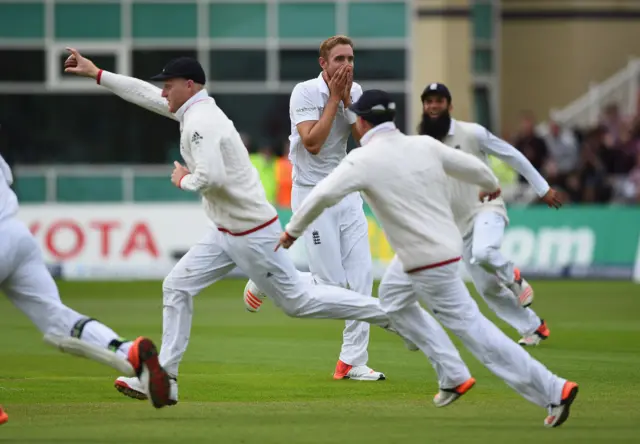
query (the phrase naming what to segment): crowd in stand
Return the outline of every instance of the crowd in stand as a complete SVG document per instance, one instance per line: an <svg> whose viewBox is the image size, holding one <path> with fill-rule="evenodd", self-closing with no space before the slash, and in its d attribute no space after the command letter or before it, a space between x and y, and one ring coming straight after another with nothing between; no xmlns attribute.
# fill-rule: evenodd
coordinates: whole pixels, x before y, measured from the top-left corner
<svg viewBox="0 0 640 444"><path fill-rule="evenodd" d="M549 122L544 131L535 131L535 119L530 113L524 113L519 130L509 141L524 154L541 173L546 177L550 184L563 192L567 201L573 203L596 204L616 203L621 204L640 204L640 116L623 116L615 104L604 107L599 123L592 128L565 128L554 122ZM522 183L523 179L519 177L517 182Z"/></svg>
<svg viewBox="0 0 640 444"><path fill-rule="evenodd" d="M551 121L543 131L537 130L534 116L527 112L523 113L520 125L515 134L503 134L503 138L519 149L556 189L563 193L566 202L589 204L640 204L640 116L622 116L616 104L604 107L599 124L590 128L567 128ZM258 169L269 200L280 207L289 208L291 188L291 165L288 160L288 141L279 147L263 146L254 146L248 137L244 136L254 165ZM513 203L535 203L537 199L525 180L509 167L493 157L490 164L502 182L505 199Z"/></svg>

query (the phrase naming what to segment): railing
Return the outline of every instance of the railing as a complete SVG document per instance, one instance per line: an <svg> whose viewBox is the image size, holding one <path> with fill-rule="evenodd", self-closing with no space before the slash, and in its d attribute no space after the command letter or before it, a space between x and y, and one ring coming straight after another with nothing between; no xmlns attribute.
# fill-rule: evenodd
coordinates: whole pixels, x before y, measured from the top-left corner
<svg viewBox="0 0 640 444"><path fill-rule="evenodd" d="M623 114L634 115L638 112L638 95L640 79L640 58L630 58L626 66L618 72L599 84L594 82L590 84L588 92L562 109L551 109L548 117L566 127L587 127L596 125L602 109L607 104L616 103ZM543 123L537 128L541 131L545 131L547 124Z"/></svg>
<svg viewBox="0 0 640 444"><path fill-rule="evenodd" d="M87 203L132 202L197 201L199 197L194 193L185 193L173 186L170 181L172 167L161 165L107 165L103 166L87 165L50 165L46 166L18 166L14 167L15 187L20 199L24 203L61 202Z"/></svg>
<svg viewBox="0 0 640 444"><path fill-rule="evenodd" d="M15 189L22 204L63 203L91 204L160 202L199 202L199 196L195 193L184 192L171 184L170 179L172 166L158 165L80 165L14 166ZM512 184L503 184L503 196L508 203L526 204L532 202L537 198L529 185L516 182Z"/></svg>

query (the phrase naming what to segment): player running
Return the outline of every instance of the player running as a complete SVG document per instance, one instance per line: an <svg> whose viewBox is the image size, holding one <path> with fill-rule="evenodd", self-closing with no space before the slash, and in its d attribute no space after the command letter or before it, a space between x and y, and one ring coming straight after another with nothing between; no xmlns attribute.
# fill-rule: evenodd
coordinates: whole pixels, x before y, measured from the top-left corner
<svg viewBox="0 0 640 444"><path fill-rule="evenodd" d="M245 273L289 316L314 318L351 319L366 321L385 328L389 326L389 321L376 298L368 297L343 288L324 285L311 285L301 279L288 253L281 250L273 251L282 231L276 210L268 201L256 170L251 163L246 149L235 127L204 88L206 81L204 70L196 60L184 57L170 61L159 75L151 79L164 82L162 89L144 81L98 69L92 62L70 48L71 55L65 63L65 71L90 78L126 100L179 122L181 153L187 167L176 162L171 178L173 184L184 191L200 193L205 211L215 226L181 258L163 282L163 338L159 360L171 377L171 401L178 401L177 370L188 345L193 313L193 298L205 288L224 277L237 266ZM116 388L127 396L144 399L148 394L136 379L121 377L116 380Z"/></svg>
<svg viewBox="0 0 640 444"><path fill-rule="evenodd" d="M500 198L484 204L477 201L477 186L454 179L450 181L451 201L453 214L464 241L463 260L477 290L493 311L522 335L519 344L523 346L536 346L551 334L545 322L530 307L534 297L533 289L521 275L519 269L509 260L503 256L500 250L508 219L504 201ZM479 124L459 121L451 118L452 98L447 87L440 83L432 83L426 87L421 96L423 114L418 133L433 137L450 147L473 155L488 165L488 155L493 155L505 162L527 179L536 192L549 207L558 208L562 205L556 192L521 153L511 145L495 136Z"/></svg>
<svg viewBox="0 0 640 444"><path fill-rule="evenodd" d="M61 302L58 289L44 262L41 251L35 239L25 224L17 218L19 207L17 196L10 187L13 182L13 175L5 160L0 155L0 253L0 289L18 309L24 313L44 335L45 341L65 352L84 357L112 367L131 376L139 386L144 387L154 407L160 408L170 404L169 393L170 387L169 376L159 363L156 347L150 339L141 336L132 342L122 338L107 326L68 307ZM8 415L0 407L0 425L8 420Z"/></svg>
<svg viewBox="0 0 640 444"><path fill-rule="evenodd" d="M423 301L441 323L454 333L477 359L526 399L549 410L544 427L558 427L567 420L571 406L578 392L578 385L556 376L509 338L480 312L459 274L459 262L463 246L461 235L454 221L448 190L450 177L473 184L479 192L476 198L493 200L500 195L499 182L489 167L473 156L450 148L430 137L404 135L394 126L395 104L384 91L372 90L367 92L350 108L358 115L357 124L360 129L362 148L349 153L336 169L315 187L295 212L280 239L280 245L288 249L305 231L322 212L353 192L361 191L380 223L396 255L384 275L379 290L379 296L393 326L404 336L419 345L428 332L419 302Z"/></svg>

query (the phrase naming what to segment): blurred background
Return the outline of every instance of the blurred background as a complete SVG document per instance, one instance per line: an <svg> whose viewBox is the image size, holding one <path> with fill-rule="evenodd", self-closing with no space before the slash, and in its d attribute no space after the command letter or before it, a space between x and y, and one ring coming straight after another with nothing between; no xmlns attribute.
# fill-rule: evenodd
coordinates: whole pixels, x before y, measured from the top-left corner
<svg viewBox="0 0 640 444"><path fill-rule="evenodd" d="M429 82L444 82L453 92L454 118L477 121L518 148L565 197L569 205L558 212L540 206L528 185L511 168L492 158L509 202L511 223L503 246L525 270L545 276L640 278L640 93L640 3L636 0L533 0L308 0L0 0L0 152L15 170L15 190L23 203L22 216L37 236L53 269L66 278L160 278L207 227L196 195L175 189L168 181L172 162L180 159L178 124L125 102L89 80L64 75L65 46L74 46L104 69L145 79L158 72L169 59L182 54L199 58L208 74L208 90L239 129L271 201L278 206L284 223L290 215L291 166L287 160L289 127L288 98L295 83L318 75L318 44L333 34L347 34L355 40L355 76L364 88L382 88L392 93L399 107L398 126L412 134L421 116L420 93ZM381 270L393 254L372 215L370 233L373 257ZM304 268L304 251L294 252L300 268Z"/></svg>

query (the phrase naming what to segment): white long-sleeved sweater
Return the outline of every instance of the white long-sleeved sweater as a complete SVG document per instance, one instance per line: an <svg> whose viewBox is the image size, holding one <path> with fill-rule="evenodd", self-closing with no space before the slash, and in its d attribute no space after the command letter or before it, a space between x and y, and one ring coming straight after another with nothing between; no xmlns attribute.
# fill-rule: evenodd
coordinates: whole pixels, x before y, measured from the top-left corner
<svg viewBox="0 0 640 444"><path fill-rule="evenodd" d="M11 188L13 181L13 175L10 168L2 156L0 154L0 222L13 217L17 215L18 211L18 203L17 196Z"/></svg>
<svg viewBox="0 0 640 444"><path fill-rule="evenodd" d="M277 220L277 211L268 201L257 171L251 162L246 148L232 122L216 104L214 99L209 96L206 90L202 90L191 98L173 115L169 110L167 102L161 95L161 90L153 85L135 78L119 75L102 70L97 79L99 84L109 89L123 99L162 115L178 121L180 125L180 151L190 173L184 177L180 183L180 187L185 190L199 192L202 196L203 205L208 216L220 230L237 235L245 234Z"/></svg>
<svg viewBox="0 0 640 444"><path fill-rule="evenodd" d="M350 152L335 170L319 183L306 198L285 229L292 237L299 237L311 223L324 209L337 203L347 194L360 190L381 225L391 246L395 251L407 272L430 267L459 259L462 252L462 238L454 220L449 200L448 185L448 176L477 185L487 191L495 191L499 186L498 180L489 168L475 157L450 148L428 136L408 136L398 131L392 123L380 125L367 133L361 140L363 147Z"/></svg>
<svg viewBox="0 0 640 444"><path fill-rule="evenodd" d="M514 147L494 135L481 125L474 123L452 120L448 134L443 141L445 145L473 155L484 163L489 164L488 155L493 155L505 162L526 178L538 195L542 197L550 188L546 181L523 155ZM507 210L502 198L483 204L478 201L477 196L479 191L477 186L456 180L451 180L450 185L452 210L457 224L464 237L472 232L476 215L483 211L493 211L501 215L508 222Z"/></svg>

